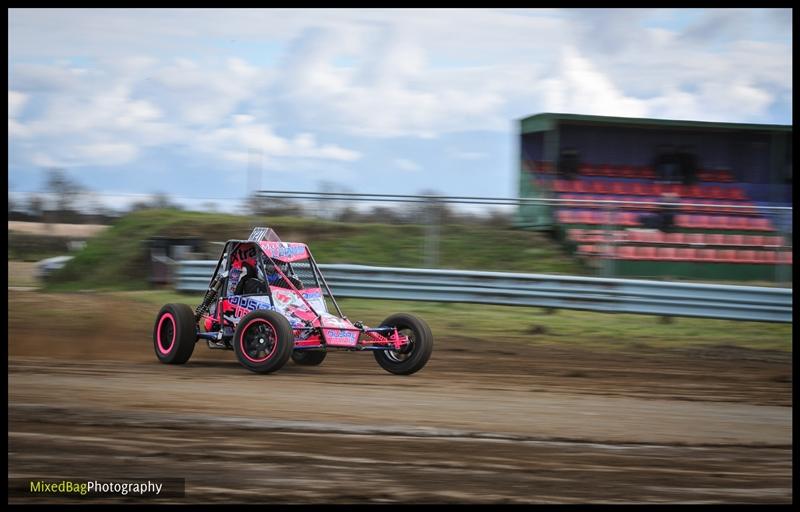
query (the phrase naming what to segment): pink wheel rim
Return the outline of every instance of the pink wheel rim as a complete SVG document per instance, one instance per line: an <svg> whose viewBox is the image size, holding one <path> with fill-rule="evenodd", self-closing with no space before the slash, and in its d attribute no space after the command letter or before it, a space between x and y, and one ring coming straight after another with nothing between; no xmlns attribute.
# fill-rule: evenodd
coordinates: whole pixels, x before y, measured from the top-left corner
<svg viewBox="0 0 800 512"><path fill-rule="evenodd" d="M174 318L171 313L165 313L161 318L158 324L157 329L157 346L160 353L164 355L168 355L173 347L175 342L176 336L176 326ZM172 336L169 345L164 349L164 342L162 339L162 326L167 318L172 324Z"/></svg>
<svg viewBox="0 0 800 512"><path fill-rule="evenodd" d="M241 331L239 338L239 343L241 352L248 361L255 363L263 363L272 357L277 350L278 342L277 332L274 327L269 321L260 318L256 318L247 323ZM249 355L245 342L246 335L253 325L253 324L262 323L267 325L272 332L272 336L274 337L274 341L270 350L263 358L255 358Z"/></svg>

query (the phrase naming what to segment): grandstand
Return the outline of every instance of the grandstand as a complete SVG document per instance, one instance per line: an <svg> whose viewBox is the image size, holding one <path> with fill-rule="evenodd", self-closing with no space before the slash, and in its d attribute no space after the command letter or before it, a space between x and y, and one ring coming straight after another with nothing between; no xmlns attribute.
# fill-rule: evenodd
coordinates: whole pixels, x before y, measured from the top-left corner
<svg viewBox="0 0 800 512"><path fill-rule="evenodd" d="M609 117L545 113L526 118L520 121L520 197L549 199L558 201L520 206L517 219L519 227L553 231L564 243L589 265L606 268L613 264L613 275L631 277L670 277L745 280L773 280L778 272L791 276L792 126L763 125ZM673 222L669 229L643 229L643 216L663 211L665 204L671 209ZM691 171L682 176L663 166L663 154L679 154L691 154Z"/></svg>

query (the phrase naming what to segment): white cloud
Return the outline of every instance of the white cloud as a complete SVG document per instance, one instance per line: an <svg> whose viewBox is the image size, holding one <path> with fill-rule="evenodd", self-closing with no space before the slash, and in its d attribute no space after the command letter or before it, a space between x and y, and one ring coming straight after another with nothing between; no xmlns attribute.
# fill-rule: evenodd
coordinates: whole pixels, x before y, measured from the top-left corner
<svg viewBox="0 0 800 512"><path fill-rule="evenodd" d="M549 111L568 113L630 117L642 117L647 115L647 105L643 100L625 95L609 78L578 53L576 49L567 46L563 52L557 71L542 82L540 89L543 101Z"/></svg>
<svg viewBox="0 0 800 512"><path fill-rule="evenodd" d="M28 100L28 95L18 91L8 90L8 118L16 118L20 114Z"/></svg>
<svg viewBox="0 0 800 512"><path fill-rule="evenodd" d="M361 158L361 153L332 144L318 144L314 135L310 133L302 133L293 138L286 138L275 134L271 126L255 121L255 117L250 115L237 115L232 117L232 124L204 133L198 133L193 147L196 151L210 153L220 156L224 159L239 163L249 162L255 154L268 159L278 158L323 159L345 162L351 162Z"/></svg>
<svg viewBox="0 0 800 512"><path fill-rule="evenodd" d="M266 164L288 168L310 159L346 165L361 159L360 143L367 138L435 138L454 132L514 130L512 119L547 111L624 116L641 116L759 122L778 104L792 108L791 10L766 11L755 17L750 10L710 10L691 15L686 29L659 21L685 15L673 10L508 10L476 9L252 10L13 10L9 11L9 138L18 161L69 165L121 165L157 148L178 147L197 162L209 157L248 165L252 147L263 153ZM488 154L482 146L448 153L451 158L478 159ZM777 33L765 39L754 28ZM401 169L390 155L386 160Z"/></svg>
<svg viewBox="0 0 800 512"><path fill-rule="evenodd" d="M393 160L394 167L402 171L409 172L416 172L422 169L420 165L415 162L408 159L403 158L399 158Z"/></svg>

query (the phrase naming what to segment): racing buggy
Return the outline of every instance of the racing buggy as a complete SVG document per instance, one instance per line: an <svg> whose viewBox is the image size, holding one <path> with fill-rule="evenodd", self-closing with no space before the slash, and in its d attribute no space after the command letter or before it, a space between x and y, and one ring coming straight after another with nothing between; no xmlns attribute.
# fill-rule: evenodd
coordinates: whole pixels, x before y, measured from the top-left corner
<svg viewBox="0 0 800 512"><path fill-rule="evenodd" d="M423 320L409 314L401 313L389 316L378 327L370 328L359 322L351 322L341 311L306 244L282 242L272 228L254 228L248 240L230 240L226 242L202 301L194 311L186 304L173 303L165 305L158 314L153 331L153 341L156 357L165 364L182 364L188 361L198 341L205 340L209 348L233 350L238 360L245 368L258 373L269 373L281 369L291 357L295 364L312 366L321 364L330 350L371 351L379 365L390 373L402 375L413 374L424 367L432 354L433 338L430 328Z"/></svg>

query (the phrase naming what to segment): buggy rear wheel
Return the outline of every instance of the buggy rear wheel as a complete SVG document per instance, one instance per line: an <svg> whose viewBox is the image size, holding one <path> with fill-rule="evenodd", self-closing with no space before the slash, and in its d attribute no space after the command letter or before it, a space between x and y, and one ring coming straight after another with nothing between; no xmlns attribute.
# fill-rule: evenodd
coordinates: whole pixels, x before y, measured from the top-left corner
<svg viewBox="0 0 800 512"><path fill-rule="evenodd" d="M316 366L321 364L327 356L327 351L294 350L291 357L295 364L306 366Z"/></svg>
<svg viewBox="0 0 800 512"><path fill-rule="evenodd" d="M193 352L197 338L197 327L192 309L188 305L176 303L165 305L158 314L154 325L153 336L154 349L157 357L162 363L171 364L183 364L188 360Z"/></svg>
<svg viewBox="0 0 800 512"><path fill-rule="evenodd" d="M375 358L379 365L390 373L401 375L411 375L424 367L430 358L433 347L433 335L428 325L421 319L409 314L401 313L390 316L380 324L385 327L395 327L400 335L408 336L410 343L401 350L377 350L373 352Z"/></svg>
<svg viewBox="0 0 800 512"><path fill-rule="evenodd" d="M279 313L272 311L256 310L243 317L239 322L234 334L234 351L240 363L248 369L257 373L268 373L273 372L283 367L291 356L294 345L294 337L292 329L287 319Z"/></svg>

